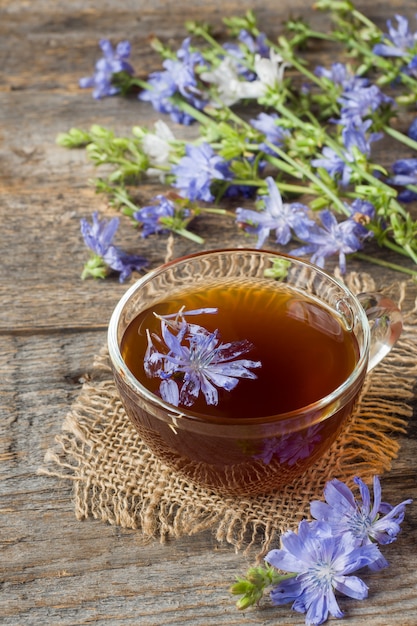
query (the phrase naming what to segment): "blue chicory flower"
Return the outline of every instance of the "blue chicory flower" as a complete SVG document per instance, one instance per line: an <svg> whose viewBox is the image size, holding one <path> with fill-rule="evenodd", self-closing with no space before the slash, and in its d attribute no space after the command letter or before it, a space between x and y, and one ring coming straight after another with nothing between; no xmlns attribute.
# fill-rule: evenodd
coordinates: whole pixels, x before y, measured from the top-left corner
<svg viewBox="0 0 417 626"><path fill-rule="evenodd" d="M113 74L126 71L129 75L133 75L134 71L128 60L131 51L131 47L129 41L123 41L117 44L115 51L110 41L106 39L101 39L99 45L103 53L103 57L97 61L94 74L90 77L84 77L79 80L79 84L81 88L89 88L93 87L93 97L99 99L119 93L120 89L112 84Z"/></svg>
<svg viewBox="0 0 417 626"><path fill-rule="evenodd" d="M397 28L394 27L391 20L387 20L388 33L381 42L376 44L373 48L373 53L376 55L386 57L405 57L409 51L414 49L417 44L417 33L411 33L409 26L408 19L400 15L395 15L397 22Z"/></svg>
<svg viewBox="0 0 417 626"><path fill-rule="evenodd" d="M417 117L415 117L413 121L410 125L407 132L408 136L415 141L417 141Z"/></svg>
<svg viewBox="0 0 417 626"><path fill-rule="evenodd" d="M345 148L343 152L343 157L330 147L326 146L322 149L322 156L311 160L311 164L315 167L324 169L334 178L339 180L342 186L346 186L350 183L352 174L352 168L350 163L354 163L357 159L356 151L358 151L366 157L369 157L371 152L371 143L381 138L382 133L371 133L367 136L367 132L372 124L372 120L367 120L363 121L359 116L342 116L338 122L342 127L342 141Z"/></svg>
<svg viewBox="0 0 417 626"><path fill-rule="evenodd" d="M261 57L268 58L270 53L270 48L267 42L267 37L265 33L261 32L254 38L249 32L242 28L238 36L238 40L244 44L253 55L256 54L260 55Z"/></svg>
<svg viewBox="0 0 417 626"><path fill-rule="evenodd" d="M98 212L94 212L92 216L92 223L90 223L84 218L80 220L81 233L86 245L101 262L105 266L115 271L119 272L119 281L123 282L128 279L134 270L139 271L143 269L148 263L145 258L127 253L112 244L113 239L119 225L119 218L115 217L109 220L104 219L100 220L98 216Z"/></svg>
<svg viewBox="0 0 417 626"><path fill-rule="evenodd" d="M341 185L346 186L349 184L352 173L352 169L349 165L336 151L326 145L322 150L321 157L318 157L311 160L311 166L318 168L322 168L329 173L332 178L340 181Z"/></svg>
<svg viewBox="0 0 417 626"><path fill-rule="evenodd" d="M406 189L402 189L398 194L397 198L400 202L407 203L413 202L417 200L417 193L411 190Z"/></svg>
<svg viewBox="0 0 417 626"><path fill-rule="evenodd" d="M105 264L111 269L119 273L119 282L124 282L129 279L133 271L141 271L148 265L148 261L144 258L140 256L128 253L116 246L110 246L103 257Z"/></svg>
<svg viewBox="0 0 417 626"><path fill-rule="evenodd" d="M140 93L137 97L141 100L150 102L154 109L159 112L164 114L168 114L175 123L186 125L192 124L195 120L192 116L184 112L173 103L172 98L177 92L177 86L170 72L166 70L154 72L148 78L149 89Z"/></svg>
<svg viewBox="0 0 417 626"><path fill-rule="evenodd" d="M196 146L187 143L186 150L186 155L180 159L179 163L172 167L171 171L175 177L175 181L171 184L180 190L180 194L192 201L199 200L208 202L212 201L214 197L211 192L211 185L214 180L227 180L231 178L229 171L228 164L222 157L216 154L210 144L206 143Z"/></svg>
<svg viewBox="0 0 417 626"><path fill-rule="evenodd" d="M279 126L276 122L281 118L276 114L260 113L255 119L251 119L250 122L253 127L265 135L266 141L278 147L282 146L290 135L289 131ZM274 154L274 150L265 143L261 143L260 148L265 152L269 154Z"/></svg>
<svg viewBox="0 0 417 626"><path fill-rule="evenodd" d="M342 105L341 112L342 116L363 118L368 114L375 111L384 104L391 104L394 100L383 93L377 85L370 85L368 86L356 86L352 89L347 90L339 97L338 102Z"/></svg>
<svg viewBox="0 0 417 626"><path fill-rule="evenodd" d="M349 211L352 219L356 224L356 234L361 241L368 239L374 236L374 233L366 227L375 219L376 211L374 205L368 201L360 198L356 198L351 205L345 204Z"/></svg>
<svg viewBox="0 0 417 626"><path fill-rule="evenodd" d="M114 237L119 225L119 218L115 217L109 220L103 219L100 220L97 212L92 213L92 222L91 224L85 219L83 217L80 221L81 233L85 243L97 256L103 257L106 252L112 243Z"/></svg>
<svg viewBox="0 0 417 626"><path fill-rule="evenodd" d="M230 184L224 192L222 197L231 199L240 198L251 199L255 196L256 192L256 188L254 186L241 184Z"/></svg>
<svg viewBox="0 0 417 626"><path fill-rule="evenodd" d="M337 537L333 535L331 526L325 522L309 522L302 520L298 527L298 533L287 531L281 538L281 548L270 551L265 558L266 562L280 570L296 574L282 581L271 590L271 600L276 606L292 602L292 607L295 611L306 613L306 626L316 626L326 621L329 615L342 618L343 614L336 600L335 591L356 599L367 598L368 588L360 578L351 574L356 571L377 561L381 555L378 546L374 544L358 545L349 533Z"/></svg>
<svg viewBox="0 0 417 626"><path fill-rule="evenodd" d="M161 326L161 336L148 334L148 345L144 360L145 373L150 377L156 377L161 379L159 390L161 396L165 401L175 405L191 406L202 392L208 405L216 405L218 401L218 389L229 391L235 388L241 378L255 379L256 375L249 369L262 366L260 362L239 358L254 347L249 341L244 340L227 343L220 342L219 331L210 332L199 324L191 324L186 321L186 316L202 313L215 313L218 309L204 309L193 311L179 311L172 321L172 315L160 316Z"/></svg>
<svg viewBox="0 0 417 626"><path fill-rule="evenodd" d="M330 81L335 85L340 86L345 91L349 91L365 87L369 85L369 79L355 75L347 65L339 62L336 63L332 64L330 69L325 68L322 66L317 66L315 69L316 76L325 78Z"/></svg>
<svg viewBox="0 0 417 626"><path fill-rule="evenodd" d="M140 100L150 102L155 110L164 114L171 114L175 108L170 99L176 92L176 85L174 79L168 71L157 71L150 74L148 78L149 89L142 92L137 96ZM182 113L178 111L178 116Z"/></svg>
<svg viewBox="0 0 417 626"><path fill-rule="evenodd" d="M282 535L280 548L270 550L265 558L268 568L250 568L246 580L242 579L231 589L232 593L244 596L237 604L242 609L259 600L263 591L269 585L273 585L270 594L272 603L280 606L291 602L293 610L305 614L305 626L318 626L326 621L329 615L340 619L343 615L336 598L336 592L358 600L368 597L368 588L362 579L352 574L366 567L375 572L389 565L381 552L378 544L385 545L394 541L400 532L405 513L405 507L413 501L408 499L395 506L382 502L380 480L376 475L373 480L373 503L369 489L358 476L353 479L359 489L361 500L357 500L348 486L337 479L327 482L324 491L325 501L312 501L310 511L313 519L299 522L297 532L289 530ZM279 441L274 437L265 449L266 458L259 454L259 458L268 464L279 449ZM277 569L276 582L272 582L276 576L270 571L271 567Z"/></svg>
<svg viewBox="0 0 417 626"><path fill-rule="evenodd" d="M290 241L292 229L302 240L308 236L309 231L314 223L309 217L307 207L299 203L284 204L278 188L272 177L267 177L266 179L269 195L260 197L265 205L264 210L260 211L245 209L240 207L236 209L236 221L241 224L245 224L245 229L249 232L258 235L257 247L259 248L263 245L271 230L275 230L276 242L285 246Z"/></svg>
<svg viewBox="0 0 417 626"><path fill-rule="evenodd" d="M202 94L198 87L197 79L195 73L195 67L198 65L204 65L205 61L200 53L190 49L190 38L186 38L183 42L177 53L177 60L171 59L167 59L163 62L163 66L171 75L176 85L177 91L194 106L201 109L204 104L202 100Z"/></svg>
<svg viewBox="0 0 417 626"><path fill-rule="evenodd" d="M354 159L353 148L357 149L364 155L369 157L371 153L371 143L382 138L382 133L367 133L372 124L372 120L367 120L363 121L359 116L342 116L340 119L340 123L343 127L342 132L342 140L345 147L352 160Z"/></svg>
<svg viewBox="0 0 417 626"><path fill-rule="evenodd" d="M379 479L376 475L373 479L373 503L372 503L368 486L359 478L355 476L354 481L359 488L361 501L357 501L354 495L347 485L336 479L332 480L325 485L324 494L326 502L318 501L312 501L310 508L312 517L318 520L326 521L331 527L333 536L340 537L348 532L359 545L375 542L382 545L388 544L396 540L397 536L401 529L400 525L404 518L406 505L412 503L411 499L406 500L394 507L381 502L381 487Z"/></svg>
<svg viewBox="0 0 417 626"><path fill-rule="evenodd" d="M357 230L357 224L351 217L339 223L336 218L330 210L322 210L319 215L322 224L322 228L316 224L310 230L307 236L302 239L308 244L292 251L293 255L302 255L311 254L311 261L324 268L325 260L328 256L339 255L339 264L341 272L345 274L346 268L346 254L350 254L356 252L361 249L362 245Z"/></svg>
<svg viewBox="0 0 417 626"><path fill-rule="evenodd" d="M387 179L388 184L404 187L408 185L417 185L417 158L407 158L398 160L392 164L391 168L394 175ZM398 194L398 199L403 202L412 202L417 200L417 192L409 189L401 189Z"/></svg>
<svg viewBox="0 0 417 626"><path fill-rule="evenodd" d="M417 185L417 158L408 158L406 159L400 159L393 163L392 169L394 176L389 179L390 184L401 186L410 185Z"/></svg>
<svg viewBox="0 0 417 626"><path fill-rule="evenodd" d="M407 73L415 78L417 78L417 55L415 55L409 62L406 67L405 69L406 73Z"/></svg>
<svg viewBox="0 0 417 626"><path fill-rule="evenodd" d="M202 109L206 103L199 88L195 72L195 65L204 65L204 60L200 53L190 51L190 38L186 38L177 53L177 59L167 59L162 63L164 70L154 72L149 76L148 81L150 88L140 93L138 99L150 102L156 111L169 115L174 122L186 125L190 124L195 120L189 113L185 113L173 103L172 97L179 94L197 109Z"/></svg>
<svg viewBox="0 0 417 626"><path fill-rule="evenodd" d="M153 204L143 207L139 211L134 212L133 217L135 220L142 224L142 237L147 237L152 234L165 232L167 229L165 224L164 226L164 218L173 218L175 215L175 207L174 203L163 195L161 194L152 199ZM189 211L185 209L183 217L189 217Z"/></svg>
<svg viewBox="0 0 417 626"><path fill-rule="evenodd" d="M329 70L321 66L317 66L315 70L315 74L320 77L324 77L335 85L341 87L342 91L337 101L342 105L341 110L341 117L352 117L362 119L368 114L377 110L381 105L386 104L393 103L393 99L387 96L381 91L377 85L370 84L368 79L360 76L356 76L347 65L340 63L334 63Z"/></svg>

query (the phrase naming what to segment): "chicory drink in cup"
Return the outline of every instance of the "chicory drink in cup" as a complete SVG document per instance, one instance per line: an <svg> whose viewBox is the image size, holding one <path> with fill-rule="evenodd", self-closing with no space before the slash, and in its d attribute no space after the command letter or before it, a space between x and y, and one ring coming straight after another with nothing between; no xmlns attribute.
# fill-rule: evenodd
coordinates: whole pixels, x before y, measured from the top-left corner
<svg viewBox="0 0 417 626"><path fill-rule="evenodd" d="M343 327L332 312L313 299L286 287L277 289L274 283L262 286L254 282L250 284L227 284L180 293L144 311L133 320L127 329L121 345L121 352L127 366L137 379L152 392L163 397L167 382L177 388L178 398L170 399L169 390L165 397L181 406L190 408L203 419L213 417L219 419L257 418L283 414L308 406L334 390L353 372L359 353L355 337Z"/></svg>
<svg viewBox="0 0 417 626"><path fill-rule="evenodd" d="M114 311L109 327L109 348L116 384L127 414L149 448L168 466L200 485L229 494L257 494L279 489L300 475L328 449L353 411L367 371L370 357L373 365L387 352L401 331L401 316L394 304L378 295L361 296L374 319L371 325L359 300L343 285L315 266L286 256L269 252L243 249L211 251L176 260L148 274L129 289Z"/></svg>

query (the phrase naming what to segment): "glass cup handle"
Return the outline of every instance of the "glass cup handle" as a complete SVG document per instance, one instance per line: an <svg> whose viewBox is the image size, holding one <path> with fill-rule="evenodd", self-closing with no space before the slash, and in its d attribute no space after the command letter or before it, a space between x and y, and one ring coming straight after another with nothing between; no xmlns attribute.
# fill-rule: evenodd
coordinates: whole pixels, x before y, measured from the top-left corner
<svg viewBox="0 0 417 626"><path fill-rule="evenodd" d="M398 339L402 331L403 326L402 315L399 308L391 299L380 293L361 293L357 297L365 311L370 325L371 335L371 340L368 367L368 372L374 368L390 351Z"/></svg>

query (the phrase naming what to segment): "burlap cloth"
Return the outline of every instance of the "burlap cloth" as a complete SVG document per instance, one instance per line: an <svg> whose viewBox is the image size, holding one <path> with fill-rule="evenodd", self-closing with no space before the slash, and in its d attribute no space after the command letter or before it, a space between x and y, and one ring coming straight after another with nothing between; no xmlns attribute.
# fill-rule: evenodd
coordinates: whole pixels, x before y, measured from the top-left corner
<svg viewBox="0 0 417 626"><path fill-rule="evenodd" d="M322 497L324 482L335 477L350 484L356 474L368 483L374 474L381 475L390 468L399 451L398 435L406 432L407 421L412 415L413 388L417 377L417 305L413 302L405 314L403 333L395 348L367 378L358 406L350 422L326 455L297 481L275 494L245 498L225 497L194 485L174 473L154 457L127 419L114 386L105 347L96 358L91 379L84 383L81 392L65 419L55 448L48 450L41 473L73 481L75 514L78 519L92 517L107 523L137 530L141 539L180 537L211 529L219 541L226 541L238 550L256 548L259 555L265 552L283 530L296 527L300 519L309 516L309 501ZM345 281L353 292L369 291L376 288L368 275L349 274ZM396 284L395 298L403 304L406 298L407 283Z"/></svg>

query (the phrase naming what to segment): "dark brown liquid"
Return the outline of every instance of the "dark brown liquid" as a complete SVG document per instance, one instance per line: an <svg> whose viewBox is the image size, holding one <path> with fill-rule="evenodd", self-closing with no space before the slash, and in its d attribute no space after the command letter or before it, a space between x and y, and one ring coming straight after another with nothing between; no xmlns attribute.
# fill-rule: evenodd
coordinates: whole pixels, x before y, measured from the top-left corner
<svg viewBox="0 0 417 626"><path fill-rule="evenodd" d="M274 283L271 287L261 287L255 283L243 285L215 286L207 289L183 294L169 299L142 313L132 321L125 333L121 348L123 357L128 367L137 379L150 390L157 394L160 380L146 377L143 364L147 344L146 329L160 334L160 323L153 313L164 315L177 312L183 307L188 310L206 307L217 307L218 313L189 317L188 321L201 325L210 331L219 330L222 343L246 339L253 343L253 348L241 358L262 362L262 367L251 370L257 375L257 380L241 379L233 391L219 390L219 401L217 406L208 406L202 394L190 410L199 415L234 418L251 418L281 414L307 406L335 390L349 375L354 369L358 353L356 339L329 310L314 300Z"/></svg>

